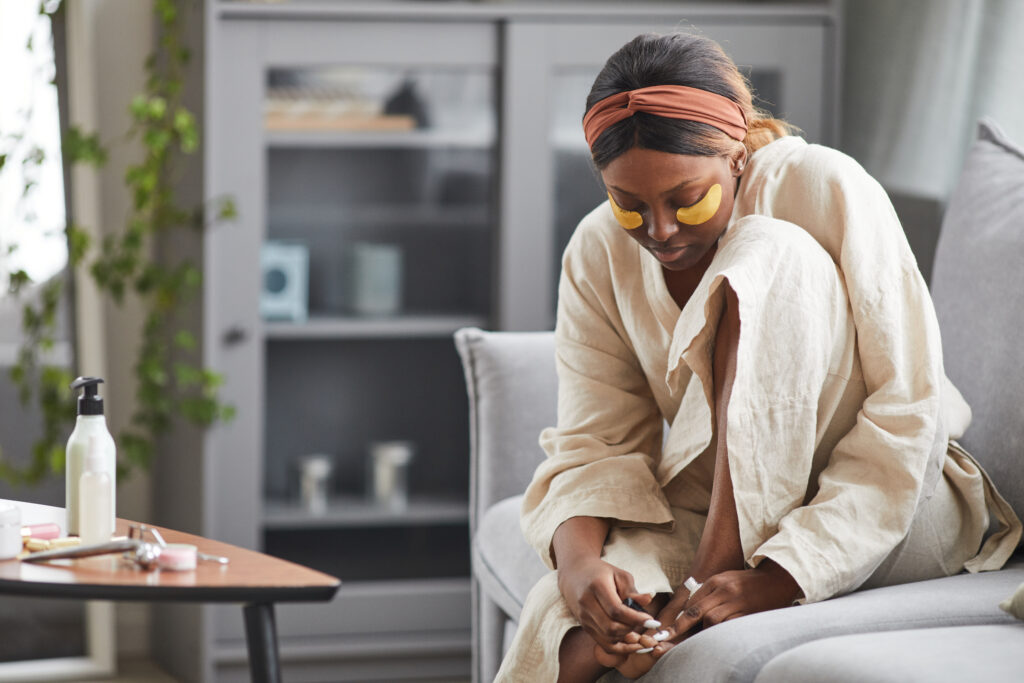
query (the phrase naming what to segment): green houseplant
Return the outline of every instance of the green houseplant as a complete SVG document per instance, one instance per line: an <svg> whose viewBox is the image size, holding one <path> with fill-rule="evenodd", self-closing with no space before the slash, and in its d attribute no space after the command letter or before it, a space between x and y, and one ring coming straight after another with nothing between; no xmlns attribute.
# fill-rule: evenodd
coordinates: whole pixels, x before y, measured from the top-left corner
<svg viewBox="0 0 1024 683"><path fill-rule="evenodd" d="M150 465L157 439L170 428L176 415L203 427L231 417L234 411L217 398L222 377L199 364L197 340L184 324L185 311L201 287L201 272L191 260L154 259L150 243L158 239L173 239L176 234L200 231L235 214L230 198L195 207L183 207L176 194L183 156L196 154L201 140L194 115L182 102L183 75L192 55L183 42L184 21L178 4L171 0L153 0L157 30L156 47L145 62L146 87L130 103L132 124L123 141L141 143L142 159L127 169L123 180L132 197L131 212L120 231L108 232L99 243L92 243L86 230L69 222L66 228L69 269L83 265L103 295L120 305L128 295L139 298L145 313L134 367L136 406L129 427L117 435L119 475ZM17 484L30 484L64 470L64 441L75 413L74 399L68 387L73 370L46 361L46 354L54 345L59 305L70 283L66 274L40 284L35 297L23 297L33 283L24 269L7 273L9 295L22 298L22 342L10 376L24 405L37 404L42 417L42 432L27 464L15 464L0 451L0 479ZM72 127L62 133L64 164L105 164L108 152L97 136ZM38 148L16 151L26 141L19 131L0 131L0 173L4 173L7 160L20 157L25 195L35 182L30 168L43 162L43 152ZM39 4L40 20L60 20L63 7L59 1Z"/></svg>

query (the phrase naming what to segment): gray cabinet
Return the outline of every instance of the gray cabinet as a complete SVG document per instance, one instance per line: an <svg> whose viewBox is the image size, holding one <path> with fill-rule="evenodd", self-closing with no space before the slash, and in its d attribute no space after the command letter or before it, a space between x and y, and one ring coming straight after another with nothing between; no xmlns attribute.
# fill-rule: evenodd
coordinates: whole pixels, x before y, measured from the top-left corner
<svg viewBox="0 0 1024 683"><path fill-rule="evenodd" d="M778 109L816 141L835 142L835 9L827 3L774 8L771 4L574 4L309 2L279 3L209 2L206 10L205 191L209 198L231 195L239 217L204 237L203 343L207 363L225 375L224 399L236 406L238 417L206 434L199 452L183 457L202 504L188 511L166 506L163 517L224 541L258 549L336 574L344 584L330 605L278 606L278 626L287 680L446 680L469 679L468 435L465 389L450 333L467 324L506 330L550 328L559 255L576 220L604 197L590 167L579 124L588 84L609 54L639 32L694 25L721 41ZM177 673L206 680L246 680L244 633L237 609L166 610L166 655L197 662ZM371 443L398 439L414 444L407 508L395 510L367 501L367 456ZM335 462L328 507L314 514L299 503L298 458L325 453ZM289 278L305 287L298 310L288 304ZM280 258L285 280L271 282L266 259Z"/></svg>

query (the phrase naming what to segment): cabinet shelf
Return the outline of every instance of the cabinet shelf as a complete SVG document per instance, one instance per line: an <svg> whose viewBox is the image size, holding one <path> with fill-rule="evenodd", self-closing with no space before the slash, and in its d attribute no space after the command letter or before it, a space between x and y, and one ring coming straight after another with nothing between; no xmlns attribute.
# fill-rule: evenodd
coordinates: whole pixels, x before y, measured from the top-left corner
<svg viewBox="0 0 1024 683"><path fill-rule="evenodd" d="M469 132L434 130L355 132L351 131L289 130L266 130L265 137L267 146L272 149L301 148L326 149L430 149L457 148L486 150L494 146L494 137L492 131Z"/></svg>
<svg viewBox="0 0 1024 683"><path fill-rule="evenodd" d="M355 496L334 497L323 513L312 513L295 501L265 501L263 511L263 529L271 530L333 528L363 528L373 526L420 526L462 524L468 522L468 504L464 501L436 498L412 498L405 510L394 510Z"/></svg>
<svg viewBox="0 0 1024 683"><path fill-rule="evenodd" d="M273 205L269 207L268 222L272 225L288 226L303 225L315 229L335 229L344 224L366 227L384 225L406 227L423 227L432 229L455 228L483 228L490 224L490 208L486 205L473 205L443 207L433 204L390 204L381 203L349 206L342 211L333 206L322 207L305 205Z"/></svg>
<svg viewBox="0 0 1024 683"><path fill-rule="evenodd" d="M402 315L391 317L355 317L335 316L313 317L304 322L265 321L263 327L265 338L269 340L335 340L381 338L424 338L449 336L462 327L487 327L487 320L484 316L464 315Z"/></svg>

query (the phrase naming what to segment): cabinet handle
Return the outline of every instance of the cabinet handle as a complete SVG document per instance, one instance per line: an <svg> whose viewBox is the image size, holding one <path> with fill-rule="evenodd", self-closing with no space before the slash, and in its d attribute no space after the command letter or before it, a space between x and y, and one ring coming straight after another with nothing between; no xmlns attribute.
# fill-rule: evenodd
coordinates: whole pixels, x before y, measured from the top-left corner
<svg viewBox="0 0 1024 683"><path fill-rule="evenodd" d="M225 346L235 346L245 341L248 336L247 332L241 327L236 326L230 328L223 334L222 341Z"/></svg>

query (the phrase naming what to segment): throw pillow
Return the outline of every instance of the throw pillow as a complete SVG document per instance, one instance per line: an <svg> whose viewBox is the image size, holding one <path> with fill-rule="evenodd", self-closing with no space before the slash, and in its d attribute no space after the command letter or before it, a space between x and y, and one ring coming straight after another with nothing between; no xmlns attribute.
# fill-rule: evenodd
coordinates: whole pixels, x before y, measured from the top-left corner
<svg viewBox="0 0 1024 683"><path fill-rule="evenodd" d="M1024 363L1020 363L1019 336L1024 327L1024 306L1021 302L1024 279L1024 148L1010 141L993 121L983 119L947 208L942 225L932 277L932 293L941 330L947 374L972 408L974 418L960 441L990 474L997 488L1019 515L1024 518L1024 425L1019 408L1024 400Z"/></svg>

